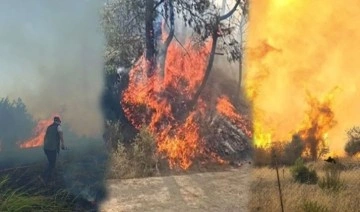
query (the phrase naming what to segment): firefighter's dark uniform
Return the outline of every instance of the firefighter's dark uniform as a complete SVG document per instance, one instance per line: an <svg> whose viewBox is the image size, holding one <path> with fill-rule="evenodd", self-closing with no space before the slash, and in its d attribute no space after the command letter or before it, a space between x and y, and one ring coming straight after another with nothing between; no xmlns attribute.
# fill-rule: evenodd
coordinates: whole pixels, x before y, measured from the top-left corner
<svg viewBox="0 0 360 212"><path fill-rule="evenodd" d="M46 183L48 183L54 171L55 167L57 154L59 153L60 149L60 135L58 131L59 124L55 122L54 123L50 125L47 129L44 139L44 146L43 148L48 160L48 166L45 170L43 174L43 178Z"/></svg>

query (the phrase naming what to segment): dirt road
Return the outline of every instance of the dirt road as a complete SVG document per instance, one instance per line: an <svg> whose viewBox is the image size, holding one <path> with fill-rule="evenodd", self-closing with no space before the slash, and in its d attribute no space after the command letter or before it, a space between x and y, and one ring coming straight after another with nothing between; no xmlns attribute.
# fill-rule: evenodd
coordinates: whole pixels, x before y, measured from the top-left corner
<svg viewBox="0 0 360 212"><path fill-rule="evenodd" d="M110 180L107 185L109 194L109 198L101 204L100 211L105 212L125 211L144 212L148 211L165 212L175 211L180 212L204 211L211 212L223 211L230 212L235 212L247 211L246 207L248 199L250 164L240 168L234 169L224 172L215 172L176 176L156 177L140 179L118 180Z"/></svg>

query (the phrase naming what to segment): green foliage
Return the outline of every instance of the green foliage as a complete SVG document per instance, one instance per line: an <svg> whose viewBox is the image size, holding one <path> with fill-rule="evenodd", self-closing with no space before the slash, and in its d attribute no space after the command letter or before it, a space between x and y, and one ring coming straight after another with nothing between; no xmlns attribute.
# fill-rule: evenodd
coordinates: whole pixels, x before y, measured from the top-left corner
<svg viewBox="0 0 360 212"><path fill-rule="evenodd" d="M303 141L302 140L299 135L293 135L291 142L289 143L285 146L283 162L288 165L293 164L294 164L297 159L300 158L305 146Z"/></svg>
<svg viewBox="0 0 360 212"><path fill-rule="evenodd" d="M315 201L305 201L301 206L302 211L305 212L329 212L329 211L326 206L324 206Z"/></svg>
<svg viewBox="0 0 360 212"><path fill-rule="evenodd" d="M327 190L334 191L339 191L344 186L344 182L340 179L340 175L342 170L340 166L336 164L329 164L324 168L325 174L325 176L321 178L321 179L318 184L320 188Z"/></svg>
<svg viewBox="0 0 360 212"><path fill-rule="evenodd" d="M102 25L105 33L107 44L105 54L105 62L106 66L105 70L108 72L115 72L117 67L121 66L124 67L131 67L133 60L138 58L143 53L145 38L145 29L144 25L145 15L144 7L145 1L141 0L108 0L105 5L102 12Z"/></svg>
<svg viewBox="0 0 360 212"><path fill-rule="evenodd" d="M10 101L9 98L2 98L0 101L0 149L9 150L17 148L17 142L24 140L30 136L31 136L32 130L35 126L35 122L33 121L32 117L28 112L25 105L20 98L16 100Z"/></svg>
<svg viewBox="0 0 360 212"><path fill-rule="evenodd" d="M24 189L20 187L16 189L8 188L7 184L9 180L6 178L0 178L0 211L72 211L65 203L65 201L61 201L60 196L48 197L43 196L39 194L30 194Z"/></svg>
<svg viewBox="0 0 360 212"><path fill-rule="evenodd" d="M318 180L318 178L317 174L315 170L310 170L305 166L304 161L300 158L298 158L295 162L295 163L290 169L292 176L296 182L300 183L309 184L316 184Z"/></svg>
<svg viewBox="0 0 360 212"><path fill-rule="evenodd" d="M349 130L348 129L347 135L348 137L348 141L345 147L345 151L349 156L353 156L359 153L360 153L360 127L354 127Z"/></svg>

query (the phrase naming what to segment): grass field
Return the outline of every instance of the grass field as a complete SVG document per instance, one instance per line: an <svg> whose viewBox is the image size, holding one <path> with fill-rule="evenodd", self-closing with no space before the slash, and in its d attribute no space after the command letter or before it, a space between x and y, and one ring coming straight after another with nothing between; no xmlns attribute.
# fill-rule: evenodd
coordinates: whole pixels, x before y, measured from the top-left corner
<svg viewBox="0 0 360 212"><path fill-rule="evenodd" d="M280 179L282 190L284 207L284 211L314 211L349 212L360 211L359 207L360 197L359 193L360 189L360 160L358 159L351 160L347 159L342 159L340 162L344 165L344 169L341 173L340 178L344 183L343 188L338 191L323 190L317 184L313 185L301 184L294 182L290 172L289 168L279 168ZM250 211L281 211L279 192L277 184L276 170L266 167L261 168L254 168L252 171L251 196L249 203L249 207ZM323 177L325 174L324 167L326 162L318 161L320 162L307 164L308 167L311 167L317 171L319 178Z"/></svg>
<svg viewBox="0 0 360 212"><path fill-rule="evenodd" d="M341 173L340 178L344 183L343 188L338 191L323 190L317 184L313 185L301 184L294 182L290 172L289 168L279 168L280 181L281 183L283 197L284 211L289 211L293 212L300 211L305 211L314 212L319 211L340 212L351 212L360 211L359 207L360 197L360 159L355 159L351 160L347 159L341 159L340 163L344 165L344 169ZM254 168L252 171L251 196L249 202L249 211L281 211L280 200L277 183L276 170L266 167L261 168ZM320 179L325 175L324 167L327 163L323 161L305 164L308 166L316 170Z"/></svg>

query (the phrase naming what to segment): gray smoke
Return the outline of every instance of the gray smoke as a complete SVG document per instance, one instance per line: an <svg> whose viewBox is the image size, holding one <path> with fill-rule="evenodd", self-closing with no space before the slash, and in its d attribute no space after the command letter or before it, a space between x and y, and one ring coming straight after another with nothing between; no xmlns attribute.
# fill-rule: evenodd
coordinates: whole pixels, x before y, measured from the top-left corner
<svg viewBox="0 0 360 212"><path fill-rule="evenodd" d="M96 135L102 132L102 125L103 121L99 105L99 101L103 86L103 62L104 38L100 23L100 11L103 5L103 1L73 0L52 1L44 0L2 0L0 10L0 97L22 98L30 113L37 119L48 118L54 113L60 113L64 123L68 124L76 133L88 135Z"/></svg>

